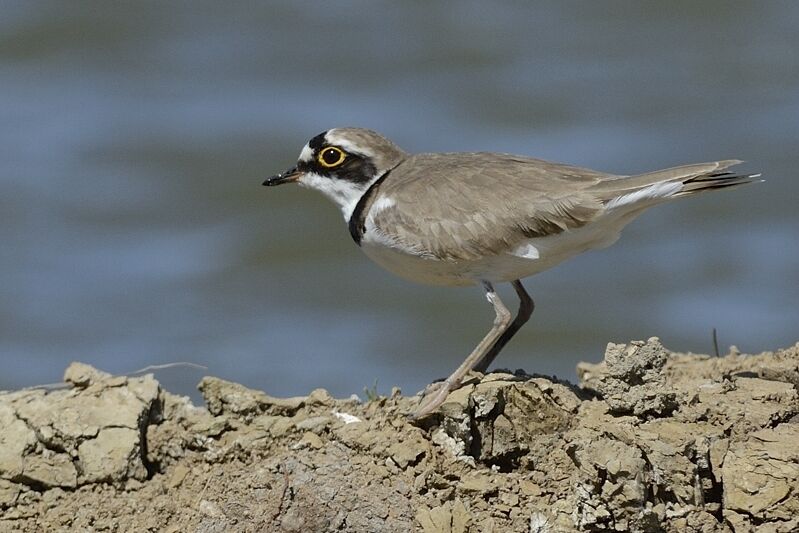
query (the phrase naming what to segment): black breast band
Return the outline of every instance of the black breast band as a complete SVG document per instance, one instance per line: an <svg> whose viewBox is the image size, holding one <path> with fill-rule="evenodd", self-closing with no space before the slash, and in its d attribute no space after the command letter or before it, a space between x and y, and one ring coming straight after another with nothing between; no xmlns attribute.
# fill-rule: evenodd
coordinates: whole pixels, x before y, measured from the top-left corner
<svg viewBox="0 0 799 533"><path fill-rule="evenodd" d="M365 224L367 215L376 195L379 186L390 173L394 169L390 169L377 179L370 186L361 197L355 207L348 222L348 227L350 234L355 242L360 246L363 235L365 232Z"/></svg>

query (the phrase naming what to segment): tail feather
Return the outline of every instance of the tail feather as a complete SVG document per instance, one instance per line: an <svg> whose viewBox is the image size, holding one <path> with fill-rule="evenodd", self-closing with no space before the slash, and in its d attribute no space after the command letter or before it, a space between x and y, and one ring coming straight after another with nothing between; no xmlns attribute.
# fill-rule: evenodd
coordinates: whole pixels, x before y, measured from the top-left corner
<svg viewBox="0 0 799 533"><path fill-rule="evenodd" d="M700 191L727 188L762 181L760 178L761 174L738 174L731 172L716 172L707 174L701 174L683 182L683 188L674 196L682 196L694 194Z"/></svg>
<svg viewBox="0 0 799 533"><path fill-rule="evenodd" d="M738 174L725 169L743 162L738 160L725 160L721 161L681 166L634 176L625 176L604 180L591 188L607 202L616 204L627 203L634 198L641 199L662 200L668 197L677 197L695 194L702 191L732 187L762 181L759 174ZM620 202L623 197L629 201Z"/></svg>

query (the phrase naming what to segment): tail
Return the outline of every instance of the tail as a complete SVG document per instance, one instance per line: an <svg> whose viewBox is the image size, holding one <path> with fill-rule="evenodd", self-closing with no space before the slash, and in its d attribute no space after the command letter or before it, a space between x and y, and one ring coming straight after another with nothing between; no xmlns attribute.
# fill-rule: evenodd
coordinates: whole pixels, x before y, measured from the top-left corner
<svg viewBox="0 0 799 533"><path fill-rule="evenodd" d="M713 171L700 173L682 181L684 187L674 196L682 196L689 195L706 190L720 189L764 181L760 178L761 174L738 174L724 170L730 166L736 165L743 162L738 160L729 160L715 163L719 167Z"/></svg>
<svg viewBox="0 0 799 533"><path fill-rule="evenodd" d="M643 201L658 202L666 199L692 195L702 191L726 188L762 181L759 174L736 174L725 169L743 162L738 160L725 160L716 162L681 166L634 176L616 177L602 181L590 189L598 194L606 204L606 209L622 205L637 204Z"/></svg>

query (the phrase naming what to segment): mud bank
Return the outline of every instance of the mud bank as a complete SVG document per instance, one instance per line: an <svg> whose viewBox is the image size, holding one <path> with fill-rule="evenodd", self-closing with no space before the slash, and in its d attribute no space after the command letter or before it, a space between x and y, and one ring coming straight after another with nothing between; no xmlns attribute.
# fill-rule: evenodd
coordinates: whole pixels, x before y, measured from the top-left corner
<svg viewBox="0 0 799 533"><path fill-rule="evenodd" d="M366 402L334 399L322 389L299 398L278 398L209 376L199 384L207 406L200 407L161 389L153 377L113 377L82 364L71 365L64 376L69 388L54 391L28 390L0 394L0 531L168 531L389 532L706 531L796 531L799 527L799 345L776 352L750 356L733 353L720 358L667 352L656 339L624 345L609 345L603 363L579 365L580 386L522 374L492 373L453 392L439 414L412 425L405 416L420 399L395 394Z"/></svg>

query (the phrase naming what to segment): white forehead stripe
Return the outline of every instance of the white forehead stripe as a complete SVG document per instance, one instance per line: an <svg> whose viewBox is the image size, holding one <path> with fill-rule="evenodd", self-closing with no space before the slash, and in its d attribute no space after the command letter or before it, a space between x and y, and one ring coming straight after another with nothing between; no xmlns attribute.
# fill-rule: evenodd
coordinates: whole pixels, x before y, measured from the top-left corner
<svg viewBox="0 0 799 533"><path fill-rule="evenodd" d="M372 158L374 154L373 154L368 150L366 150L361 146L356 145L338 134L336 128L328 130L325 136L326 143L339 147L349 153L353 153Z"/></svg>
<svg viewBox="0 0 799 533"><path fill-rule="evenodd" d="M309 145L307 143L303 148L299 156L299 160L303 162L310 162L313 156L313 152Z"/></svg>

